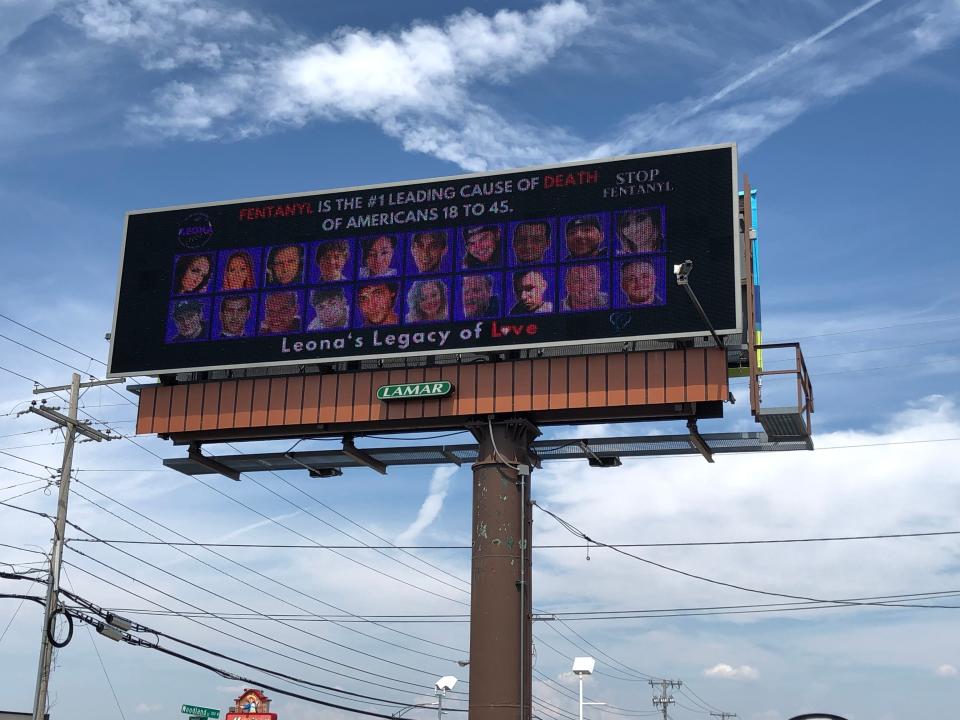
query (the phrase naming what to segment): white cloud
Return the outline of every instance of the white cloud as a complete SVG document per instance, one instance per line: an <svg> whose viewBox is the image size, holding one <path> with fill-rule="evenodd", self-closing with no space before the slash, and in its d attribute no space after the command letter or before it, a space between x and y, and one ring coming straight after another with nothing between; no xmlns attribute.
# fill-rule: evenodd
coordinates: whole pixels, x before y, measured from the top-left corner
<svg viewBox="0 0 960 720"><path fill-rule="evenodd" d="M938 677L957 677L960 673L956 667L950 664L942 664L936 668L935 672Z"/></svg>
<svg viewBox="0 0 960 720"><path fill-rule="evenodd" d="M255 20L249 13L209 0L199 4L193 0L80 0L62 11L63 19L78 27L90 38L104 43L124 46L138 53L145 69L169 70L186 65L194 65L214 69L223 66L225 52L229 52L232 34L261 26L271 27L267 19Z"/></svg>
<svg viewBox="0 0 960 720"><path fill-rule="evenodd" d="M252 137L319 121L360 121L374 124L409 151L432 155L472 171L732 140L748 151L811 109L834 100L947 45L960 34L960 11L955 0L921 0L906 7L893 7L871 0L762 56L738 57L707 93L658 104L644 103L603 137L585 139L559 121L522 115L528 109L505 105L491 89L534 71L581 73L613 57L628 58L640 41L665 62L675 56L694 57L683 45L702 41L702 28L715 26L724 10L710 7L642 9L643 25L637 28L638 7L560 0L523 12L504 9L486 16L470 9L433 23L419 22L391 32L343 27L321 42L286 27L280 20L213 0L78 0L65 4L59 15L87 36L90 47L118 48L148 70L137 86L148 90L150 101L126 100L123 113L133 139L152 142L173 138L203 141ZM750 21L761 47L787 36L781 16L779 25L768 18ZM714 58L731 56L723 47L704 46L699 62L713 72ZM58 125L47 120L19 133L56 132ZM34 77L29 85L49 91L55 84ZM96 117L100 124L119 114L116 110ZM85 63L70 63L80 74Z"/></svg>
<svg viewBox="0 0 960 720"><path fill-rule="evenodd" d="M756 680L759 676L759 672L754 668L748 665L743 665L735 667L725 663L717 663L716 665L703 671L704 676L710 678L714 678L738 680Z"/></svg>
<svg viewBox="0 0 960 720"><path fill-rule="evenodd" d="M140 714L148 714L158 712L164 707L160 704L153 704L141 702L135 706L135 713Z"/></svg>
<svg viewBox="0 0 960 720"><path fill-rule="evenodd" d="M536 477L537 502L603 543L634 542L655 538L660 542L850 535L949 529L954 525L949 511L960 499L951 464L956 443L899 443L960 436L960 413L953 398L931 396L902 409L873 431L847 430L816 435L817 451L809 453L771 453L718 456L714 466L698 458L625 460L623 467L596 474L573 464L550 464ZM955 585L951 572L956 559L948 541L932 538L901 543L889 541L764 545L744 548L639 548L633 553L684 571L758 590L825 599L938 590ZM538 566L551 568L537 584L544 597L555 599L544 611L565 611L569 606L624 610L645 606L664 607L770 602L778 599L726 588L665 571L603 549L591 549L589 564L582 554L541 553ZM537 515L535 545L570 542L572 537L551 519ZM657 586L657 599L641 604L623 590L623 578ZM798 622L851 609L790 614ZM734 615L730 622L757 622L768 616ZM831 452L828 447L864 446ZM770 482L777 482L777 492L771 492Z"/></svg>
<svg viewBox="0 0 960 720"><path fill-rule="evenodd" d="M153 105L138 108L130 114L131 129L151 138L180 137L203 140L223 136L251 136L286 126L300 127L313 120L355 119L377 123L387 134L399 138L406 149L433 154L472 170L519 162L543 161L545 147L551 155L569 153L577 144L564 131L504 121L496 111L472 98L467 87L477 81L500 83L543 65L578 32L592 23L585 5L575 0L561 0L524 13L502 10L488 17L471 10L452 16L443 25L417 24L398 33L375 33L364 30L341 30L329 41L309 44L302 38L292 38L274 47L262 47L253 59L239 58L213 80L173 81L158 89ZM180 63L176 56L151 60L151 65Z"/></svg>
<svg viewBox="0 0 960 720"><path fill-rule="evenodd" d="M395 544L400 545L407 545L413 543L419 536L437 517L442 509L444 500L449 490L450 478L456 473L457 467L440 466L434 469L429 491L419 510L417 517L412 523L397 536Z"/></svg>

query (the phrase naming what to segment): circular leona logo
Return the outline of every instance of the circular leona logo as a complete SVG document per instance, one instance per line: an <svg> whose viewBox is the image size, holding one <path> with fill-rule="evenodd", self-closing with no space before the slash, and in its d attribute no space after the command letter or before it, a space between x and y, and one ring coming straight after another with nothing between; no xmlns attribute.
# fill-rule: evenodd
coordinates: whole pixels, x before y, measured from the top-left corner
<svg viewBox="0 0 960 720"><path fill-rule="evenodd" d="M194 249L205 246L212 238L213 234L213 226L208 216L203 213L193 213L180 223L178 231L178 239L181 245L187 248Z"/></svg>

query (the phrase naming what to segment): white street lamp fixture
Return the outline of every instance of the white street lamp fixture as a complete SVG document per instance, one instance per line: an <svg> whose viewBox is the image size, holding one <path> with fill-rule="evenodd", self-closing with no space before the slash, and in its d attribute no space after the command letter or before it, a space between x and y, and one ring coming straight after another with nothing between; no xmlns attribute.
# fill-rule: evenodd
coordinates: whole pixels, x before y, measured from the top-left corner
<svg viewBox="0 0 960 720"><path fill-rule="evenodd" d="M436 693L438 700L437 706L438 708L438 720L442 720L442 716L443 712L442 707L442 699L446 692L452 690L457 682L457 678L451 675L441 677L435 684Z"/></svg>
<svg viewBox="0 0 960 720"><path fill-rule="evenodd" d="M572 670L578 676L579 684L579 720L583 720L583 709L584 705L602 706L607 704L602 702L584 702L583 697L583 675L592 675L595 665L595 659L591 657L576 657L574 660Z"/></svg>

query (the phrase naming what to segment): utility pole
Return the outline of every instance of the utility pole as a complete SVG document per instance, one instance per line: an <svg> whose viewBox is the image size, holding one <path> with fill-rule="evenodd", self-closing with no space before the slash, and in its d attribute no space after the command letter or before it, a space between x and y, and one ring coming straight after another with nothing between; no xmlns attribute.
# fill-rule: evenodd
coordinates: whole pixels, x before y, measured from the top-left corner
<svg viewBox="0 0 960 720"><path fill-rule="evenodd" d="M711 712L710 715L714 717L720 718L720 720L729 720L733 718L738 718L737 714L733 713L721 712Z"/></svg>
<svg viewBox="0 0 960 720"><path fill-rule="evenodd" d="M663 720L668 720L668 707L675 702L673 696L667 691L682 688L682 681L676 680L668 680L664 679L659 681L651 680L649 682L655 693L659 686L660 692L659 696L655 694L652 700L654 707L662 711Z"/></svg>
<svg viewBox="0 0 960 720"><path fill-rule="evenodd" d="M53 649L51 638L53 634L53 620L59 605L59 581L64 541L70 481L75 440L77 433L96 441L117 439L93 428L87 423L78 422L77 418L80 389L93 386L123 382L123 379L100 380L81 383L79 374L73 373L71 385L48 388L34 388L34 394L53 392L70 389L68 415L63 415L54 408L32 404L28 411L62 426L65 430L65 440L59 485L57 516L55 521L53 542L50 558L50 571L47 589L35 699L33 711L33 720L44 720L46 710Z"/></svg>

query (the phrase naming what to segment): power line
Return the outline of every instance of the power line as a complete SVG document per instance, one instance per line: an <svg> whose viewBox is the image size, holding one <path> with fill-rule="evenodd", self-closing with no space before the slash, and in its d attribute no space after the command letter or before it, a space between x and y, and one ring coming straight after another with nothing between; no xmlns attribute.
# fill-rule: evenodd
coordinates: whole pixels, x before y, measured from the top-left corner
<svg viewBox="0 0 960 720"><path fill-rule="evenodd" d="M107 364L103 361L47 335L0 312L0 316L8 321L48 340L60 346L70 350L104 366Z"/></svg>
<svg viewBox="0 0 960 720"><path fill-rule="evenodd" d="M374 686L400 692L409 692L405 689L383 684L374 680L345 673L337 668L348 668L369 676L417 688L422 686L397 678L396 679L336 662L332 668L314 663L267 647L251 640L250 635L258 636L278 645L327 662L333 661L301 647L287 643L277 638L265 635L228 619L211 613L217 620L236 627L248 635L244 637L206 623L187 615L180 615L175 611L158 602L145 597L125 586L119 585L79 565L65 561L66 565L73 567L101 582L150 604L176 614L181 618L224 636L279 657L337 676ZM94 562L109 569L127 579L172 599L177 602L205 613L210 612L91 557Z"/></svg>
<svg viewBox="0 0 960 720"><path fill-rule="evenodd" d="M97 656L101 668L122 720L126 720L125 716L115 689L93 636L89 624L85 623L85 627L92 646ZM74 588L64 568L64 576L68 584L70 584L71 590ZM69 596L76 597L71 591Z"/></svg>
<svg viewBox="0 0 960 720"><path fill-rule="evenodd" d="M724 587L762 595L814 602L839 602L852 605L877 605L877 603L864 602L865 603L822 599L758 589L718 580L679 569L654 561L626 551L621 548L615 548L591 538L567 521L533 501L532 505L553 518L565 529L572 534L592 543L610 548L621 554L644 563L679 575ZM924 605L919 607L930 608L936 608L942 606ZM917 607L910 605L898 604L897 607ZM941 607L953 609L954 605ZM891 605L885 603L881 604L888 607Z"/></svg>
<svg viewBox="0 0 960 720"><path fill-rule="evenodd" d="M3 499L0 503L7 503L8 501L20 498L38 491L45 490L47 486L42 487L37 487Z"/></svg>
<svg viewBox="0 0 960 720"><path fill-rule="evenodd" d="M204 548L210 553L262 578L292 591L319 604L337 611L349 614L347 611L260 572L228 556L208 548ZM77 480L78 484L90 489L138 516L143 518L163 529L189 541L188 537L130 507L119 501L109 497L89 484ZM81 495L83 499L141 532L158 540L158 536L134 524L101 505ZM462 654L463 650L431 641L390 628L383 628L402 636L447 649ZM177 551L199 562L232 579L237 580L237 578L189 553L182 550L177 546L170 545ZM298 606L264 591L268 595L302 611L306 610ZM366 637L393 645L387 641L362 633L358 633ZM96 538L95 542L107 542ZM446 659L435 656L429 655L436 659ZM353 632L360 632L349 628Z"/></svg>
<svg viewBox="0 0 960 720"><path fill-rule="evenodd" d="M124 632L121 639L132 645L152 649L211 671L224 678L241 681L245 683L308 702L338 709L353 713L392 720L392 716L328 702L280 688L260 681L244 677L182 654L153 642L148 642ZM103 621L94 620L74 610L70 613L76 618L100 628L104 626ZM452 707L450 711L458 711Z"/></svg>
<svg viewBox="0 0 960 720"><path fill-rule="evenodd" d="M1 642L17 617L25 602L29 600L37 603L43 605L43 598L36 596L20 594L2 594L0 597L11 599L20 599L20 601L12 616L0 634L0 642Z"/></svg>
<svg viewBox="0 0 960 720"><path fill-rule="evenodd" d="M272 517L256 509L195 476L191 476L193 480L266 520L279 526L317 545L322 546L319 542ZM349 562L360 565L371 571L400 583L421 591L465 606L469 604L430 590L409 582L366 564L337 551L331 551ZM245 474L252 482L283 499L297 509L325 522L305 509L266 487L254 479ZM162 458L127 435L118 432L118 435L158 459ZM98 419L88 412L84 411L85 415L94 420ZM113 387L107 386L109 390L119 394ZM412 568L416 573L425 574L421 571ZM387 557L395 562L401 562L393 558Z"/></svg>
<svg viewBox="0 0 960 720"><path fill-rule="evenodd" d="M913 322L863 328L858 328L842 331L822 333L812 335L796 337L788 340L770 340L766 342L793 342L810 339L835 336L880 330L919 326L933 324L941 324L946 322L960 319L960 316L949 316L949 317L933 320Z"/></svg>
<svg viewBox="0 0 960 720"><path fill-rule="evenodd" d="M36 380L26 376L20 373L3 366L0 366L0 370L4 371L32 383L36 385L41 384ZM9 415L10 413L6 413Z"/></svg>
<svg viewBox="0 0 960 720"><path fill-rule="evenodd" d="M378 702L390 705L406 705L406 703L349 691L332 686L318 683L296 677L242 660L234 656L230 656L154 628L137 624L131 629L141 633L149 633L161 638L165 638L179 644L215 657L279 677L286 680L335 693ZM72 593L70 598L80 603L89 610L103 617L107 615L107 611Z"/></svg>
<svg viewBox="0 0 960 720"><path fill-rule="evenodd" d="M272 620L289 628L340 648L402 669L420 673L428 673L431 671L413 667L357 649L331 639L277 619ZM130 553L120 548L113 547L119 552L179 581L213 596L222 598L235 605L251 612L258 612L251 607L191 581ZM72 551L96 562L100 562L95 558L71 547ZM96 536L73 523L69 523L73 527L96 538ZM361 669L344 664L344 666L355 670L362 671ZM439 658L449 662L455 662L455 660L444 658ZM322 658L328 661L333 662L330 658ZM353 632L359 632L352 628Z"/></svg>
<svg viewBox="0 0 960 720"><path fill-rule="evenodd" d="M914 538L960 535L960 531L933 531L929 532L910 532L867 535L833 536L798 538L738 540L722 541L695 541L648 543L612 543L598 547L622 548L637 547L679 547L726 546L768 544L781 544ZM468 545L422 545L408 546L328 545L322 546L298 544L231 543L175 542L122 539L112 539L102 541L117 544L244 548L271 549L304 549L317 550L329 548L344 549L453 549L465 550L472 548ZM583 550L585 546L581 544L534 544L531 549L537 550L560 549L572 549ZM101 542L87 538L68 538L74 542Z"/></svg>

